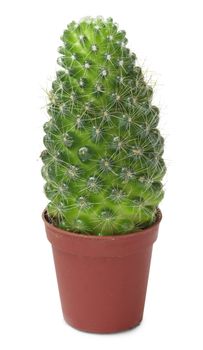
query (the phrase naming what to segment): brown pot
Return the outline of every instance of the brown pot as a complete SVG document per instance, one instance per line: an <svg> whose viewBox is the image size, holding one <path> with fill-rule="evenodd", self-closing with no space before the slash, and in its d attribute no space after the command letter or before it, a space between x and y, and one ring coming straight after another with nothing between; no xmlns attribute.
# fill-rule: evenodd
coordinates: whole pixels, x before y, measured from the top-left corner
<svg viewBox="0 0 203 350"><path fill-rule="evenodd" d="M157 220L155 224L148 228L141 231L124 235L106 236L100 236L86 235L75 233L65 231L54 226L47 221L46 210L43 214L43 218L48 239L52 245L59 290L64 318L72 326L81 330L100 333L109 333L121 331L131 328L139 324L142 321L153 242L157 239L159 224L161 220L161 212L158 210Z"/></svg>

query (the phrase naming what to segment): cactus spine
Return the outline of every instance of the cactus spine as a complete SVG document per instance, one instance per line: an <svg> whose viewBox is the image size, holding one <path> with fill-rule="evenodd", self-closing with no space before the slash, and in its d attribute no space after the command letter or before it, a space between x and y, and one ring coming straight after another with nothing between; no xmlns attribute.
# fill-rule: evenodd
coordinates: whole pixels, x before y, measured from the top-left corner
<svg viewBox="0 0 203 350"><path fill-rule="evenodd" d="M50 119L44 126L45 135L44 140L45 149L41 155L43 162L42 175L46 181L45 192L50 201L47 208L49 219L57 226L63 229L81 233L100 235L122 234L136 231L149 226L155 221L158 203L163 199L162 179L165 173L165 165L162 157L164 140L157 128L159 117L159 109L151 104L153 89L145 82L141 68L135 64L136 57L126 46L127 40L124 31L119 31L117 25L110 19L104 20L100 18L86 18L77 23L73 22L68 25L62 36L63 45L59 49L60 56L58 62L60 68L57 72L49 95L48 112Z"/></svg>

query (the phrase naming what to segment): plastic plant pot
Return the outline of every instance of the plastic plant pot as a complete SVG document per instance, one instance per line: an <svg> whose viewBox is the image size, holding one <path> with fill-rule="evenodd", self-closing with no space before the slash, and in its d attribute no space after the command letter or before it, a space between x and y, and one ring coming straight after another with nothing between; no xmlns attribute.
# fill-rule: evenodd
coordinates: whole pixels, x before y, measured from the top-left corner
<svg viewBox="0 0 203 350"><path fill-rule="evenodd" d="M159 226L162 217L160 210L158 210L156 223L151 226L138 232L128 234L105 236L87 235L65 231L56 227L49 222L45 210L43 216L48 240L51 242L52 246L59 291L64 318L67 323L76 328L84 331L100 333L112 333L126 330L139 325L143 317L144 307L152 252L153 244L157 238Z"/></svg>

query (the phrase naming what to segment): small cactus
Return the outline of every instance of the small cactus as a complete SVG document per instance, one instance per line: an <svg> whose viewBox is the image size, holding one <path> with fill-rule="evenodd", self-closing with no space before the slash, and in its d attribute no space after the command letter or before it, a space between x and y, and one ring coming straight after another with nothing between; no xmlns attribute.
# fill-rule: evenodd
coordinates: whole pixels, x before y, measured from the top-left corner
<svg viewBox="0 0 203 350"><path fill-rule="evenodd" d="M49 121L45 123L44 128L45 133L44 140L45 149L41 155L43 163L42 174L45 180L45 193L50 201L47 207L47 214L51 222L62 229L85 234L103 235L122 234L133 232L148 227L156 220L158 203L162 200L164 194L161 181L165 173L166 168L162 157L164 141L157 127L159 119L159 109L151 104L153 90L145 81L141 68L136 65L136 56L126 47L127 41L125 31L120 31L111 18L106 20L95 18L86 18L77 23L73 22L69 24L61 37L63 44L59 49L60 56L58 62L60 67L52 84L51 90L48 94L49 100L48 107Z"/></svg>

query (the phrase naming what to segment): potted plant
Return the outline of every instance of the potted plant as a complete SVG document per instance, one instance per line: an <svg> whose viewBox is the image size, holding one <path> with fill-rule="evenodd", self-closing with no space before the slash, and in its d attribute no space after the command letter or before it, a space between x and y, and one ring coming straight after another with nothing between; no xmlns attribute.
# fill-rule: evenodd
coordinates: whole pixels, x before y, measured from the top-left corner
<svg viewBox="0 0 203 350"><path fill-rule="evenodd" d="M99 17L82 19L79 23L71 22L61 37L63 44L59 49L60 56L58 62L60 68L57 72L49 94L48 112L50 119L44 126L44 144L46 149L40 154L43 162L42 174L45 180L45 192L50 202L43 214L47 236L52 246L64 319L71 325L82 330L101 333L109 333L127 329L139 324L142 319L153 243L156 239L161 216L158 206L163 197L162 179L165 173L165 165L162 157L164 141L157 127L159 119L159 109L151 104L153 91L145 81L141 68L136 65L136 56L126 47L127 39L124 31L120 31L111 18L106 20Z"/></svg>

